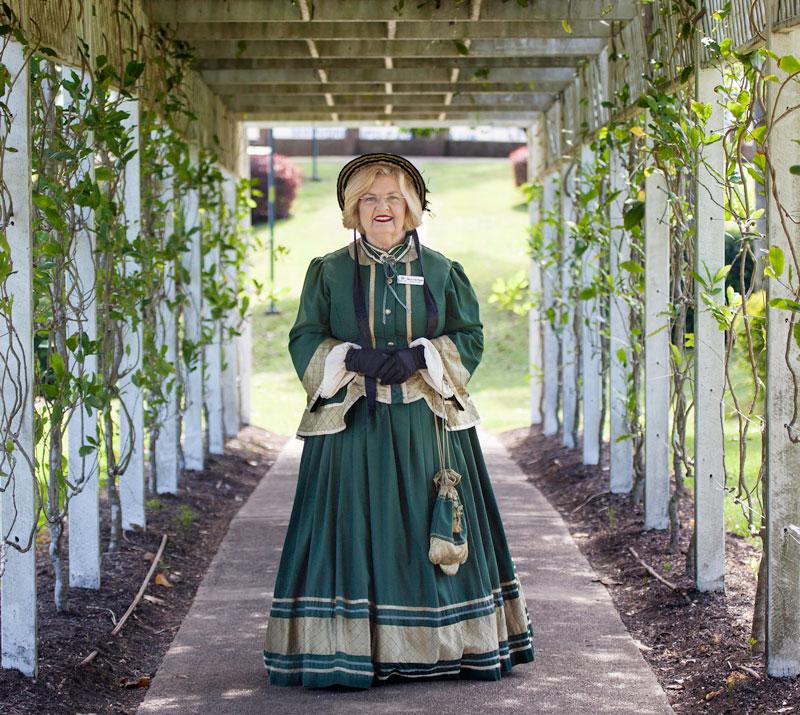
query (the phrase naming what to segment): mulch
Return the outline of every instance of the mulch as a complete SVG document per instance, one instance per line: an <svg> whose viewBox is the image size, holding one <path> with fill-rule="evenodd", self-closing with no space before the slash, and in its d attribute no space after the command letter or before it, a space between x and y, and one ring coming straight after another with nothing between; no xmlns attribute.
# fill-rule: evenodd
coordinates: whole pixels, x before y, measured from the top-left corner
<svg viewBox="0 0 800 715"><path fill-rule="evenodd" d="M665 690L676 713L800 713L800 678L781 680L766 677L763 657L753 653L750 645L752 613L756 586L756 574L760 553L745 540L729 534L726 543L726 589L724 594L705 594L695 591L685 569L693 516L691 496L687 495L679 509L682 526L679 552L670 552L667 531L643 531L643 505L632 505L629 496L608 493L608 446L599 466L583 466L580 451L562 447L557 437L544 437L537 426L504 432L500 437L516 462L564 518L575 540L609 592L625 624ZM628 549L632 547L642 560L678 589L673 590L648 574Z"/></svg>
<svg viewBox="0 0 800 715"><path fill-rule="evenodd" d="M14 670L0 670L0 712L14 715L76 713L134 713L192 602L198 586L226 531L229 523L276 458L286 438L250 426L226 444L226 455L208 457L204 472L185 472L176 495L154 495L147 511L147 530L125 532L119 553L103 555L100 591L69 588L67 611L58 614L53 603L53 578L48 555L49 534L45 528L37 542L37 587L39 646L39 675L33 680ZM115 624L129 606L147 574L164 534L168 535L164 554L143 598L117 636L109 636ZM104 492L101 496L102 538L107 541L109 515ZM87 666L80 664L95 648L100 652ZM63 539L63 554L67 561L67 542Z"/></svg>

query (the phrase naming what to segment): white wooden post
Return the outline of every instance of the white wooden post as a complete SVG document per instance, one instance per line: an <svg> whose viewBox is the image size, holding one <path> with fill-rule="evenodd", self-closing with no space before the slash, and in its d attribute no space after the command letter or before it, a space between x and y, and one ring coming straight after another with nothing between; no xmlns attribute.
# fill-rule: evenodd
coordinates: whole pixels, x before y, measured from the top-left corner
<svg viewBox="0 0 800 715"><path fill-rule="evenodd" d="M574 329L576 309L573 300L567 300L567 321L562 326L561 346L562 362L562 407L563 411L562 428L562 443L564 447L575 448L574 436L577 399L578 367L577 362L576 338ZM574 282L571 265L575 246L574 237L566 224L574 219L573 195L575 180L575 163L564 163L561 173L561 199L562 223L564 227L561 274L562 294L566 296L572 289Z"/></svg>
<svg viewBox="0 0 800 715"><path fill-rule="evenodd" d="M31 128L29 104L29 80L22 46L11 39L3 54L3 61L12 77L18 77L3 98L11 119L10 126L5 126L0 114L0 132L7 135L7 145L17 152L4 157L3 173L13 211L13 218L6 230L13 270L2 291L13 298L10 317L14 330L8 333L5 326L0 326L0 376L3 402L0 406L0 416L4 441L9 434L15 435L16 443L12 452L0 450L0 472L8 476L0 477L0 534L3 538L0 548L0 641L2 648L2 667L16 669L29 676L37 676L36 540L36 480L34 470L34 445L33 406L34 401L31 197ZM13 546L28 549L22 553Z"/></svg>
<svg viewBox="0 0 800 715"><path fill-rule="evenodd" d="M529 343L530 403L531 417L531 424L542 424L543 369L541 308L538 304L528 311ZM531 184L541 177L545 159L544 136L544 122L534 122L528 126L527 139L528 148L527 179ZM539 299L541 298L542 284L542 272L538 261L531 259L529 266L529 290ZM529 202L529 220L532 228L542 221L541 198Z"/></svg>
<svg viewBox="0 0 800 715"><path fill-rule="evenodd" d="M252 321L250 308L242 323L241 334L237 340L239 375L239 395L240 421L243 426L251 423L251 394L252 354ZM240 124L239 178L250 180L250 167L247 132L244 126ZM251 212L249 208L240 220L240 224L243 231L248 231L251 227ZM249 262L245 267L249 271Z"/></svg>
<svg viewBox="0 0 800 715"><path fill-rule="evenodd" d="M223 368L222 381L224 434L228 438L237 437L240 427L239 419L238 388L238 353L235 336L230 337L230 329L235 328L238 318L238 311L234 308L225 319L221 321L221 328L223 332ZM235 230L235 178L228 172L223 170L223 195L225 203L233 218L228 224L231 231ZM223 280L229 288L235 287L237 278L235 266L225 265Z"/></svg>
<svg viewBox="0 0 800 715"><path fill-rule="evenodd" d="M767 561L766 632L767 671L770 675L779 677L800 675L800 495L798 473L800 466L800 446L796 441L800 425L792 421L795 408L794 384L800 352L792 333L799 316L784 309L767 307L767 370L765 402L767 453L765 490L766 518L765 557ZM795 299L793 291L785 288L781 282L797 286L798 275L793 259L793 247L800 245L800 227L796 220L800 190L800 176L790 173L790 167L800 164L800 147L795 141L800 135L800 88L795 80L781 86L777 97L778 83L768 83L767 123L771 127L766 148L775 181L768 180L768 244L784 252L786 266L780 280L768 279L767 290L769 300L780 298ZM800 30L794 29L782 32L767 32L767 45L777 56L796 55L800 43ZM786 76L772 61L768 72L774 73L783 82ZM766 5L774 14L776 3L771 2Z"/></svg>
<svg viewBox="0 0 800 715"><path fill-rule="evenodd" d="M220 320L212 320L208 306L204 300L203 307L203 317L206 328L212 330L212 337L209 343L204 347L204 396L206 415L206 422L208 433L208 449L211 454L224 454L223 396L222 391L222 360L221 329ZM212 266L216 266L219 272L219 250L217 246L204 250L203 263L205 272L209 271ZM211 217L212 230L216 229L220 219L218 215Z"/></svg>
<svg viewBox="0 0 800 715"><path fill-rule="evenodd" d="M669 473L670 323L668 313L670 269L670 232L666 181L660 170L655 170L646 178L645 191L645 374L646 378L645 399L645 529L665 529L668 525Z"/></svg>
<svg viewBox="0 0 800 715"><path fill-rule="evenodd" d="M559 340L554 328L549 319L545 318L543 322L543 347L544 415L543 433L549 436L556 435L559 427L558 412L559 378ZM548 172L544 180L543 195L543 210L556 215L560 210L557 195L560 171L556 168ZM555 309L554 300L554 284L558 279L558 265L549 265L542 270L542 289L544 310ZM543 228L543 239L545 246L558 243L557 227L546 222Z"/></svg>
<svg viewBox="0 0 800 715"><path fill-rule="evenodd" d="M69 530L69 581L71 587L99 589L100 585L101 556L99 500L99 450L95 449L81 457L80 450L88 438L97 439L97 411L77 403L68 425L68 472L70 483L77 486L76 492L70 497L68 508ZM82 217L83 226L77 231L74 241L73 269L70 274L67 287L69 304L75 311L68 319L68 333L72 335L84 333L88 339L95 340L97 336L96 323L94 236L92 229L94 217L91 209L74 206L74 212ZM71 372L80 371L83 378L92 378L96 373L96 355L90 354L79 364L73 359L69 360ZM80 181L82 176L94 174L93 158L91 154L83 160L73 181ZM65 66L63 70L64 77L71 79L73 69ZM64 102L72 101L67 93ZM90 137L87 145L94 143ZM86 76L83 83L90 83Z"/></svg>
<svg viewBox="0 0 800 715"><path fill-rule="evenodd" d="M159 429L155 447L156 491L160 494L164 493L177 494L180 468L180 418L178 402L178 378L174 375L169 378L163 387L165 402L159 407L158 414ZM176 261L165 267L164 295L158 309L158 324L156 328L156 342L159 350L166 348L165 353L166 359L178 368L178 341L176 312L171 306L176 296ZM169 176L164 180L163 195L168 201L169 209L165 218L164 241L168 241L175 229L175 211L178 207L173 200L174 194L173 177Z"/></svg>
<svg viewBox="0 0 800 715"><path fill-rule="evenodd" d="M581 361L582 365L583 413L583 464L596 465L600 460L600 422L602 399L601 353L599 299L596 297L582 301L581 337L582 341ZM596 244L591 244L582 254L582 282L584 287L591 285L598 269L599 252ZM595 160L590 145L583 144L581 150L581 165L591 171Z"/></svg>
<svg viewBox="0 0 800 715"><path fill-rule="evenodd" d="M611 297L609 310L610 338L610 492L615 493L628 493L633 487L633 440L622 436L630 434L627 415L628 385L630 373L625 364L630 364L630 307L627 301L620 297L615 290ZM610 236L610 269L613 285L618 287L626 278L626 272L620 269L620 264L630 260L630 243L624 230L623 211L627 179L626 171L618 151L612 150L610 158L610 191L619 193L609 206ZM625 354L625 361L621 360L619 355L620 349Z"/></svg>
<svg viewBox="0 0 800 715"><path fill-rule="evenodd" d="M724 336L701 296L704 288L696 281L694 329L695 386L694 407L695 429L695 546L696 586L699 591L724 591L725 553L724 506L725 502L724 441L724 415L723 396L725 384ZM703 147L703 162L698 165L695 188L696 204L695 220L696 226L696 270L700 276L714 275L725 263L724 188L720 181L724 180L724 154L722 141ZM719 72L714 68L702 68L697 76L697 101L712 106L712 112L706 128L707 132L723 132L724 112L715 93L715 87L719 82ZM713 298L716 302L725 303L724 285L722 291Z"/></svg>
<svg viewBox="0 0 800 715"><path fill-rule="evenodd" d="M142 368L142 324L140 315L135 324L128 326L124 334L124 353L121 366L120 395L120 444L122 453L130 451L131 456L126 469L120 476L119 488L121 508L122 528L128 530L135 526L144 529L146 525L145 502L145 474L143 390L133 383L133 376ZM132 99L124 102L120 108L130 116L123 123L130 133L136 153L127 163L125 169L123 208L128 227L128 240L132 245L139 236L141 211L140 176L141 170L139 101ZM125 269L128 275L138 272L140 268L135 259L129 256L125 260Z"/></svg>
<svg viewBox="0 0 800 715"><path fill-rule="evenodd" d="M199 226L199 199L197 187L188 188L184 201L184 216L185 228L190 237L190 251L184 255L184 268L190 277L187 288L188 300L184 307L184 330L187 341L199 345L201 340L202 320L202 277L201 272L202 250ZM200 351L192 368L186 368L185 388L186 394L186 405L183 419L184 431L183 450L186 470L200 470L204 468L203 417L202 350ZM190 149L190 165L193 172L198 167L198 150L193 145Z"/></svg>

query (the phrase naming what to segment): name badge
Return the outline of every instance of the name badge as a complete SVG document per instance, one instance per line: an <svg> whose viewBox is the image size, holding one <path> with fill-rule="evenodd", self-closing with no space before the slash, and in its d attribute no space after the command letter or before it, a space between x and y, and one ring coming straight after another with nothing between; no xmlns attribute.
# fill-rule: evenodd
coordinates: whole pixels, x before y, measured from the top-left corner
<svg viewBox="0 0 800 715"><path fill-rule="evenodd" d="M424 285L424 276L419 276L399 274L397 278L399 284L420 285Z"/></svg>

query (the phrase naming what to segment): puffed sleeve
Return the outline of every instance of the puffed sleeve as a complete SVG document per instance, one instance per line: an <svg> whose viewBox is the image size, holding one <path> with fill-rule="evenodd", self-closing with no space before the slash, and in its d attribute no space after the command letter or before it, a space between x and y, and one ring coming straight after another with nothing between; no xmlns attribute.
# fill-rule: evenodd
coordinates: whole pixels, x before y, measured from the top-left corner
<svg viewBox="0 0 800 715"><path fill-rule="evenodd" d="M464 410L468 405L466 386L479 363L483 352L483 333L477 297L461 265L453 261L445 286L445 319L442 333L433 339L419 338L410 345L424 345L427 369L420 371L422 378L435 390L447 398L454 397Z"/></svg>
<svg viewBox="0 0 800 715"><path fill-rule="evenodd" d="M312 410L317 399L330 397L355 377L355 373L347 371L344 366L344 358L350 347L359 347L352 343L340 341L332 337L330 331L330 295L325 279L325 263L323 258L313 258L308 268L302 290L297 316L289 335L289 350L294 366L307 394L309 406Z"/></svg>
<svg viewBox="0 0 800 715"><path fill-rule="evenodd" d="M481 360L483 349L483 331L479 313L479 302L462 266L453 260L445 291L446 315L442 338L446 336L455 345L461 364L468 374L466 381L471 377Z"/></svg>

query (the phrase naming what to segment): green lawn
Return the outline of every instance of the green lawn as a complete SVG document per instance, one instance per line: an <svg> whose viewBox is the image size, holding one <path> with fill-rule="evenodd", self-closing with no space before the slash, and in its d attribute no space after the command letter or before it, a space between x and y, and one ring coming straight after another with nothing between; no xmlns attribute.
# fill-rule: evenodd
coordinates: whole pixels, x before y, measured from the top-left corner
<svg viewBox="0 0 800 715"><path fill-rule="evenodd" d="M426 244L462 263L480 299L486 346L483 358L469 389L481 414L484 428L499 431L529 424L527 357L527 319L499 311L487 301L494 281L527 269L528 260L525 253L527 217L521 193L514 187L510 162L496 159L463 159L422 161L416 162L426 179L433 216L427 216L421 233ZM287 353L288 332L295 317L304 274L310 259L343 246L353 234L343 229L335 193L336 178L345 158L324 158L319 161L320 182L305 181L294 204L292 217L276 224L275 242L290 251L276 263L276 290L280 292L279 315L265 315L265 301L254 307L253 336L253 424L287 435L294 433L304 406L304 395ZM255 275L260 281L268 278L268 257L265 250L255 261ZM311 159L295 159L306 178L311 176ZM264 226L258 229L266 240L268 229Z"/></svg>

